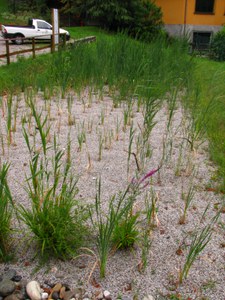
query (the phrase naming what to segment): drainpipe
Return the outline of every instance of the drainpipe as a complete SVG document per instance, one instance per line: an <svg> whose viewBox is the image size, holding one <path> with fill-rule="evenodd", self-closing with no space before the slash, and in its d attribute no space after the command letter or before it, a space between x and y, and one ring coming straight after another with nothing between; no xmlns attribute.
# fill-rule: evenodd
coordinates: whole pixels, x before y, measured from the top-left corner
<svg viewBox="0 0 225 300"><path fill-rule="evenodd" d="M188 0L185 0L185 4L184 15L184 26L183 35L185 36L186 35L186 31L187 19L187 14Z"/></svg>

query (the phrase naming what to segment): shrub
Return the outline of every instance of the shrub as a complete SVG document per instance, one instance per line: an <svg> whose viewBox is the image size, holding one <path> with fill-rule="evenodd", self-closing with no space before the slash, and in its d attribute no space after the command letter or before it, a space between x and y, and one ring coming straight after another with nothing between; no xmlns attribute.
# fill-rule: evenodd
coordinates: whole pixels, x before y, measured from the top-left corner
<svg viewBox="0 0 225 300"><path fill-rule="evenodd" d="M217 32L214 36L211 43L211 48L212 56L216 59L220 61L224 61L225 59L225 26L221 31Z"/></svg>

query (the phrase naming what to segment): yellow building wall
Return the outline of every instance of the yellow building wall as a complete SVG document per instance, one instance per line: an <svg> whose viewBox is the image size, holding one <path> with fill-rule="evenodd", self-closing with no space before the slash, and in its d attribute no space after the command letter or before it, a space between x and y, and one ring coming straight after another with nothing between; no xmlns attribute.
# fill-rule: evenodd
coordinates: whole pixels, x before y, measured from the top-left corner
<svg viewBox="0 0 225 300"><path fill-rule="evenodd" d="M157 5L162 8L163 16L163 20L165 24L183 24L184 20L185 2L184 0L156 0L155 3Z"/></svg>
<svg viewBox="0 0 225 300"><path fill-rule="evenodd" d="M214 7L214 14L195 14L195 0L187 0L186 23L186 24L199 25L225 25L225 0L215 0ZM162 8L163 16L163 20L165 24L185 24L185 4L186 0L156 0L155 3Z"/></svg>

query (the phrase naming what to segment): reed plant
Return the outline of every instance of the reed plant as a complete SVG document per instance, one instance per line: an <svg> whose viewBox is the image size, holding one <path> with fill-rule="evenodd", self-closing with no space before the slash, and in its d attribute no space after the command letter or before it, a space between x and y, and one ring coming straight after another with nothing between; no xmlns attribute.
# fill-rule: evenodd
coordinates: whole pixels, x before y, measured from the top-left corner
<svg viewBox="0 0 225 300"><path fill-rule="evenodd" d="M44 156L46 156L47 152L47 148L48 138L50 131L50 125L47 124L48 118L46 115L43 119L43 117L42 110L39 114L35 106L33 99L30 99L29 104L31 111L36 123L36 128L39 133L41 140Z"/></svg>
<svg viewBox="0 0 225 300"><path fill-rule="evenodd" d="M112 242L115 246L116 249L126 249L132 247L139 239L140 233L138 227L139 217L140 213L139 212L133 213L132 206L131 209L126 211L125 212L123 216L121 218L115 225L114 232L113 230Z"/></svg>
<svg viewBox="0 0 225 300"><path fill-rule="evenodd" d="M214 226L218 220L220 215L220 212L216 214L216 215L210 222L209 224L203 227L200 231L201 232L196 232L193 236L185 261L183 267L180 271L179 278L179 283L182 283L184 279L186 279L189 273L190 269L197 258L207 245L210 241L213 233L214 227Z"/></svg>
<svg viewBox="0 0 225 300"><path fill-rule="evenodd" d="M192 203L195 193L195 188L192 181L194 180L191 180L191 184L190 182L188 189L186 193L182 190L182 198L184 201L184 208L183 213L180 218L179 220L179 224L184 224L186 222L187 212L189 208L191 203Z"/></svg>
<svg viewBox="0 0 225 300"><path fill-rule="evenodd" d="M12 142L12 110L13 100L13 96L12 94L8 97L7 102L7 136L8 144L9 146Z"/></svg>
<svg viewBox="0 0 225 300"><path fill-rule="evenodd" d="M7 163L2 164L4 165L0 165L0 261L7 261L10 257L10 242L11 238L10 236L12 232L11 223L13 210L13 206L14 206L12 197L10 189L8 185L7 178L8 173L10 165Z"/></svg>
<svg viewBox="0 0 225 300"><path fill-rule="evenodd" d="M135 134L135 129L133 127L133 122L130 127L129 136L128 152L127 163L127 175L129 172L130 166L130 162L132 151L133 142Z"/></svg>
<svg viewBox="0 0 225 300"><path fill-rule="evenodd" d="M135 192L129 193L130 187L129 185L124 192L120 192L117 194L113 195L110 199L108 207L107 215L104 214L101 205L101 179L99 179L97 183L97 190L95 200L95 206L96 220L95 222L92 213L91 215L92 223L97 229L97 236L96 243L99 261L100 273L100 277L105 277L107 261L112 245L113 234L114 234L117 227L123 219L131 209L136 197Z"/></svg>
<svg viewBox="0 0 225 300"><path fill-rule="evenodd" d="M28 227L32 234L32 238L36 240L41 252L41 257L44 258L54 256L63 259L73 256L78 248L82 245L86 231L84 224L85 214L83 210L76 199L77 191L77 182L78 178L71 173L71 161L69 156L70 146L70 142L68 143L67 152L67 162L63 164L64 151L58 149L56 139L54 136L54 153L52 157L52 165L49 161L44 162L40 153L37 153L31 157L29 164L30 170L30 174L26 176L26 191L31 202L31 209L27 209L24 205L19 205L19 214L21 219ZM26 142L30 152L32 148L28 139ZM24 133L26 140L28 135Z"/></svg>

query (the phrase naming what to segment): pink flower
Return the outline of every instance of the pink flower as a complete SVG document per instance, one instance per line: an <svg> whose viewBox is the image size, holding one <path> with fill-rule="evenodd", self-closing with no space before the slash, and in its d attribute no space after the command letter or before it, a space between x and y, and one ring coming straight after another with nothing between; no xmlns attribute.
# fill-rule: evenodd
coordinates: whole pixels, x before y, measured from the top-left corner
<svg viewBox="0 0 225 300"><path fill-rule="evenodd" d="M160 167L156 168L158 169L154 169L150 171L143 177L139 180L137 180L134 178L132 178L131 183L133 184L137 184L139 187L141 183L142 183L148 178L152 176L158 171L159 171ZM149 183L150 182L147 182L140 188L144 189Z"/></svg>

